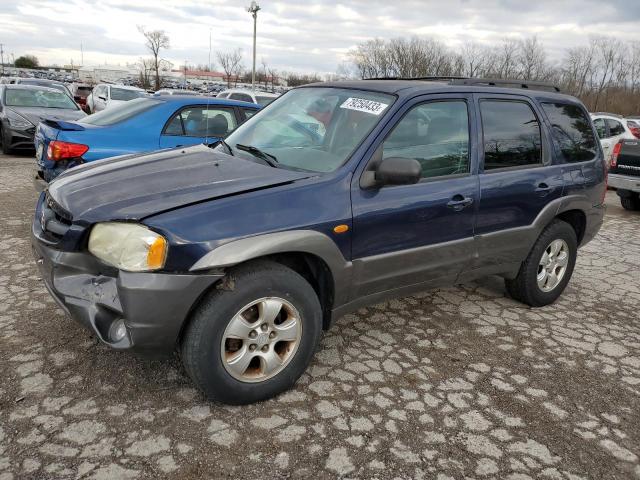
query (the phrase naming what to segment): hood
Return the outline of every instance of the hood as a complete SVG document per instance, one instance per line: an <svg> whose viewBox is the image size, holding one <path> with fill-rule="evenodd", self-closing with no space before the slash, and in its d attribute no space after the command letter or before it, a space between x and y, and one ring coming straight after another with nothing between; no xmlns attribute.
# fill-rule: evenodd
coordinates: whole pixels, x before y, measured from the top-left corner
<svg viewBox="0 0 640 480"><path fill-rule="evenodd" d="M61 109L53 108L29 107L6 107L11 110L30 121L33 125L37 125L42 121L46 119L63 120L77 120L87 116L84 112L80 110Z"/></svg>
<svg viewBox="0 0 640 480"><path fill-rule="evenodd" d="M111 220L137 220L166 211L207 200L239 194L249 191L273 187L309 177L309 173L274 168L215 151L203 145L188 148L167 150L144 155L134 155L98 161L68 170L49 185L48 190L51 197L77 221L83 223Z"/></svg>

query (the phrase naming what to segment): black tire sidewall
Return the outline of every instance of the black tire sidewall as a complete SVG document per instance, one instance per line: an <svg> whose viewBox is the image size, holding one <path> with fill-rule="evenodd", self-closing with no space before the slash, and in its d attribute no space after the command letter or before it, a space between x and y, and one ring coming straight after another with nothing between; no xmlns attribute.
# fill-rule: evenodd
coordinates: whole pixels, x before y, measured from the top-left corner
<svg viewBox="0 0 640 480"><path fill-rule="evenodd" d="M536 306L542 306L554 303L562 293L572 276L577 257L577 241L575 232L572 226L563 221L556 221L544 230L536 242L530 254L526 268L526 287L532 304ZM549 292L545 292L540 289L537 283L538 266L544 252L551 243L558 238L565 241L569 248L569 257L567 269L562 280L554 289Z"/></svg>
<svg viewBox="0 0 640 480"><path fill-rule="evenodd" d="M233 275L229 290L216 289L204 300L194 313L183 340L183 361L188 372L199 387L209 398L230 404L246 404L269 398L292 387L308 366L316 349L322 329L322 317L320 305L314 290L303 277L285 267L280 267ZM230 375L223 366L221 355L221 346L223 334L230 320L246 305L257 299L271 296L280 297L291 303L299 312L302 325L302 337L296 353L284 370L274 377L259 383L241 382Z"/></svg>

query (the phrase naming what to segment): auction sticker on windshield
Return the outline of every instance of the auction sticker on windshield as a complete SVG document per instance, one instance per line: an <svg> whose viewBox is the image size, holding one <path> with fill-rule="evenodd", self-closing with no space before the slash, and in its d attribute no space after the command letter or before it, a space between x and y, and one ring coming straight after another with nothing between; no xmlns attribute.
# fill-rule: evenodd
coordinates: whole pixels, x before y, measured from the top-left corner
<svg viewBox="0 0 640 480"><path fill-rule="evenodd" d="M359 98L349 97L339 108L354 110L369 113L376 115L380 115L388 106L388 104L383 103L371 100L363 99Z"/></svg>

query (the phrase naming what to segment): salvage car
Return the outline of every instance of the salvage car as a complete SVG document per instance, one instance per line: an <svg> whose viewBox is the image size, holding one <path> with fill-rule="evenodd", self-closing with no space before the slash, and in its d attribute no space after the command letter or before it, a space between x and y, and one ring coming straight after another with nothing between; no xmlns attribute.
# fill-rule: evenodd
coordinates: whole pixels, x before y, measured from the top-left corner
<svg viewBox="0 0 640 480"><path fill-rule="evenodd" d="M632 140L624 139L619 141L614 147L609 171L608 182L609 186L616 189L616 192L620 199L622 205L626 210L635 211L640 211L640 140Z"/></svg>
<svg viewBox="0 0 640 480"><path fill-rule="evenodd" d="M386 299L434 287L465 282L491 274L504 277L509 296L532 307L548 306L559 298L573 274L578 250L595 236L603 222L606 170L595 130L583 105L576 99L532 82L517 82L524 88L509 88L495 80L459 79L451 80L370 80L313 84L293 89L251 118L212 149L204 145L97 162L66 171L39 197L32 226L32 245L45 285L62 308L111 348L167 355L177 350L191 380L211 399L237 405L269 398L291 387L309 365L323 330L344 313ZM307 127L309 117L323 124L323 129Z"/></svg>
<svg viewBox="0 0 640 480"><path fill-rule="evenodd" d="M38 124L45 119L58 120L76 120L86 116L85 114L69 95L53 88L11 84L13 85L0 85L0 141L2 152L9 155L14 149L34 149L34 133Z"/></svg>
<svg viewBox="0 0 640 480"><path fill-rule="evenodd" d="M213 143L224 137L258 109L258 105L249 105L239 102L191 96L159 96L152 98L139 98L86 117L77 122L44 121L38 125L35 136L37 172L36 177L37 188L40 189L41 181L49 182L67 169L86 163L110 157L151 151L166 148L190 146L205 142Z"/></svg>

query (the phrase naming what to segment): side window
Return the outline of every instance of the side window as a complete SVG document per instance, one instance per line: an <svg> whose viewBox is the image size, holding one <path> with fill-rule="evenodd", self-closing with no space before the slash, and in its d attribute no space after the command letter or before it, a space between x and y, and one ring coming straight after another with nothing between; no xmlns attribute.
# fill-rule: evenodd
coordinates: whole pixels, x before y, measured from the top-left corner
<svg viewBox="0 0 640 480"><path fill-rule="evenodd" d="M171 120L167 125L163 134L168 135L184 135L183 125L182 124L181 113L177 113Z"/></svg>
<svg viewBox="0 0 640 480"><path fill-rule="evenodd" d="M254 115L259 111L255 109L251 109L243 108L242 111L243 111L246 118L247 119L251 118Z"/></svg>
<svg viewBox="0 0 640 480"><path fill-rule="evenodd" d="M600 118L596 118L593 122L597 132L599 138L601 139L608 138L605 125L604 119Z"/></svg>
<svg viewBox="0 0 640 480"><path fill-rule="evenodd" d="M610 135L611 136L615 136L620 135L625 133L625 131L624 127L621 122L615 120L609 119L605 119L606 122L609 129Z"/></svg>
<svg viewBox="0 0 640 480"><path fill-rule="evenodd" d="M560 103L542 103L542 107L550 121L552 126L552 137L555 145L560 150L565 161L571 163L592 160L597 155L597 142L594 136L589 119L585 114L582 109L575 105Z"/></svg>
<svg viewBox="0 0 640 480"><path fill-rule="evenodd" d="M467 105L465 101L446 101L426 103L415 106L403 117L383 143L383 159L393 157L411 158L416 159L422 166L422 178L431 178L469 172L469 125Z"/></svg>
<svg viewBox="0 0 640 480"><path fill-rule="evenodd" d="M174 116L165 129L164 135L182 135L196 137L221 137L225 136L237 126L236 118L231 110L216 108L208 108L204 106L185 108L181 112Z"/></svg>
<svg viewBox="0 0 640 480"><path fill-rule="evenodd" d="M247 94L241 93L233 93L229 95L229 99L243 101L251 103L255 103L251 96Z"/></svg>
<svg viewBox="0 0 640 480"><path fill-rule="evenodd" d="M541 135L539 123L530 105L520 101L484 100L480 102L484 140L484 170L542 164Z"/></svg>

